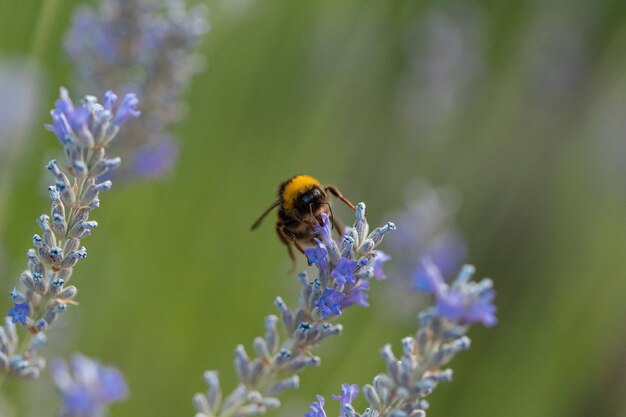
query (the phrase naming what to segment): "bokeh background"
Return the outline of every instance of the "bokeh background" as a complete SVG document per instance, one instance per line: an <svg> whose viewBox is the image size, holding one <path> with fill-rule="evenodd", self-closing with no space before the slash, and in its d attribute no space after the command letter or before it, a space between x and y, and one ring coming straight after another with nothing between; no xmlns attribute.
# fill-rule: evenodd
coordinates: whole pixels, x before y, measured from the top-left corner
<svg viewBox="0 0 626 417"><path fill-rule="evenodd" d="M219 369L225 391L234 386L233 347L263 332L263 316L274 312L273 299L277 294L294 304L299 284L269 222L254 234L248 227L273 199L277 183L300 171L337 185L354 201L366 201L371 223L387 221L387 213L401 212L418 179L454 192L454 231L464 238L468 261L496 282L499 325L472 329L473 348L454 359L455 380L431 395L429 416L590 417L626 416L626 83L626 3L618 0L520 1L334 1L224 0L209 2L211 30L201 48L208 68L194 79L188 97L189 116L174 129L182 144L176 169L160 180L121 183L102 198L102 207L93 215L101 226L86 242L90 255L74 274L81 306L69 310L52 336L47 356L66 356L77 350L123 369L133 392L129 401L112 407L111 416L192 416L191 395L205 389L201 376L204 369ZM0 107L4 126L19 115L28 118L11 141L0 146L0 292L5 295L16 284L39 215L47 210L45 161L61 154L55 137L43 129L60 85L72 86L73 69L61 45L77 0L34 2L5 0L0 3L0 51L2 67L16 65L34 77L4 84ZM321 347L322 367L303 372L299 391L286 394L276 416L301 416L316 394L338 393L341 382L364 384L384 368L377 352L386 342L398 342L416 329L415 315L426 300L416 295L413 303L393 292L393 280L411 279L407 276L376 283L370 293L371 308L353 308L341 317L346 333ZM47 373L38 382L5 385L5 397L18 416L50 415L57 402ZM409 264L417 260L395 258L389 266ZM0 298L3 311L9 308L9 295ZM338 207L345 220L351 213Z"/></svg>

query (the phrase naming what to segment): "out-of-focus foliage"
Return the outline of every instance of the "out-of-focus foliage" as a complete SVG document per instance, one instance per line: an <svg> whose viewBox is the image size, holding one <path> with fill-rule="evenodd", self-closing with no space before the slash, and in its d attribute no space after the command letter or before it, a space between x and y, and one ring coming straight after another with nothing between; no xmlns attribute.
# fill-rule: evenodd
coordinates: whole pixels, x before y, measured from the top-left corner
<svg viewBox="0 0 626 417"><path fill-rule="evenodd" d="M194 79L188 98L189 117L174 132L181 140L180 160L172 176L164 181L116 187L107 196L107 205L95 216L103 226L90 242L90 255L75 278L81 289L79 308L48 348L65 357L75 349L122 369L133 396L112 410L115 417L192 415L191 395L203 388L202 370L218 368L224 386L233 386L232 349L263 331L263 316L274 312L274 296L294 300L298 286L296 274L286 275L290 263L269 222L252 234L249 225L272 200L278 183L296 172L304 172L336 185L353 201L367 201L370 221L385 220L383 214L403 207L405 185L417 177L456 189L462 198L455 223L467 242L468 260L495 282L499 324L487 331L478 328L472 335L474 349L454 360L455 380L434 392L428 416L626 416L625 280L626 214L626 5L615 0L530 2L460 1L428 2L410 0L293 2L273 0L208 1L212 31L202 48L210 67ZM383 369L377 353L384 344L412 333L413 321L392 322L380 311L390 307L388 297L372 289L369 308L349 311L342 318L346 334L321 349L322 367L303 372L299 391L289 393L277 416L299 415L316 392L329 397L344 382L363 384ZM54 135L44 130L47 106L39 106L22 152L18 151L10 184L0 197L0 246L4 248L5 266L0 268L0 291L6 294L17 280L40 212L46 207L41 167L57 149ZM77 1L0 2L0 55L30 55L46 72L50 85L71 85L71 66L63 51L62 40ZM8 384L6 402L22 416L47 415L55 402L42 393L36 405L29 398L50 388L49 375L30 385ZM37 102L53 103L55 90L41 90ZM352 215L338 205L335 214L347 219ZM7 295L0 300L3 310L10 308Z"/></svg>

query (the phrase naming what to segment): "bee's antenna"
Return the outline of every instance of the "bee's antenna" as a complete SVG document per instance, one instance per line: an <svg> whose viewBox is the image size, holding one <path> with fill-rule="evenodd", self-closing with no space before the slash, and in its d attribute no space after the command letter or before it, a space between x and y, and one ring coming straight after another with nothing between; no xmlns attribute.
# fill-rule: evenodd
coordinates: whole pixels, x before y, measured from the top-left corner
<svg viewBox="0 0 626 417"><path fill-rule="evenodd" d="M331 231L334 227L334 217L332 209L332 207L329 202L324 203L328 206L330 212L331 222Z"/></svg>

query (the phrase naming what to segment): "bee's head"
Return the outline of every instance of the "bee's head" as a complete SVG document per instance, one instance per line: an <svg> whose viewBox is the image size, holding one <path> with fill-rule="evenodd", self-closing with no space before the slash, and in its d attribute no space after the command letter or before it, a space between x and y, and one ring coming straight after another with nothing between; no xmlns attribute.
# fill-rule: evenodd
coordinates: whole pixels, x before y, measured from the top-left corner
<svg viewBox="0 0 626 417"><path fill-rule="evenodd" d="M325 204L327 198L326 194L321 187L316 186L302 193L299 197L296 205L297 210L301 213L317 212L321 206Z"/></svg>

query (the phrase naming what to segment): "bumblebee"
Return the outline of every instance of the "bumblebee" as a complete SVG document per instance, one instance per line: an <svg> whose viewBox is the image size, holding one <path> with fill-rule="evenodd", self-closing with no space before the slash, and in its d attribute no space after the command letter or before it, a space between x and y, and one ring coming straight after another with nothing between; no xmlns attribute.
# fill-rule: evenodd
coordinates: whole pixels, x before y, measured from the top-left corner
<svg viewBox="0 0 626 417"><path fill-rule="evenodd" d="M315 226L321 224L321 214L325 213L329 215L334 229L340 234L343 228L338 220L333 216L328 194L331 194L356 211L354 204L344 197L338 189L331 185L322 186L314 177L306 175L295 175L282 183L278 190L278 199L266 209L252 226L251 230L256 229L262 221L273 209L278 207L278 216L275 228L280 239L287 247L290 258L295 264L296 260L292 246L293 245L304 255L304 245L312 245L316 236L314 232Z"/></svg>

